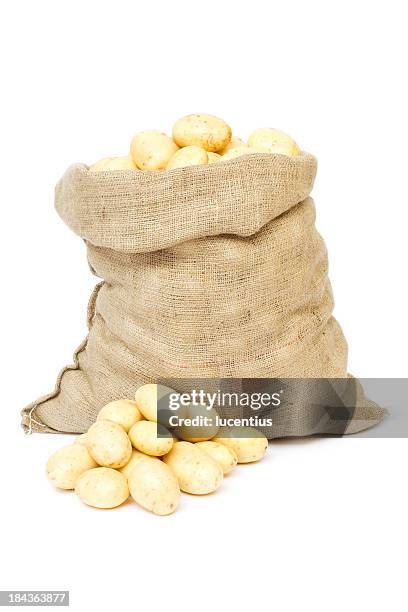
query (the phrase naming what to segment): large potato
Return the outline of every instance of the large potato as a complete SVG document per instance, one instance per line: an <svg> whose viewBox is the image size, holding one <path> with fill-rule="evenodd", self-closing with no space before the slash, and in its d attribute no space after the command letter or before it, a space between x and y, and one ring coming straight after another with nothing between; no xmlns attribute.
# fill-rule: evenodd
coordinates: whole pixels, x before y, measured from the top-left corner
<svg viewBox="0 0 408 612"><path fill-rule="evenodd" d="M150 130L141 132L135 135L131 143L130 153L133 160L137 167L142 170L158 170L165 169L169 160L179 148L172 139L164 133L154 130Z"/></svg>
<svg viewBox="0 0 408 612"><path fill-rule="evenodd" d="M245 145L238 147L229 149L221 158L221 161L226 161L237 158L238 157L249 154L259 153L260 152L256 149L252 147Z"/></svg>
<svg viewBox="0 0 408 612"><path fill-rule="evenodd" d="M105 405L99 412L97 416L97 420L109 420L117 423L122 426L125 431L128 432L132 426L143 418L137 406L135 401L125 399L121 400L113 401Z"/></svg>
<svg viewBox="0 0 408 612"><path fill-rule="evenodd" d="M210 152L216 152L226 147L231 139L231 128L221 119L212 115L200 114L193 114L184 117L178 120L173 127L173 140L181 147L185 147L191 145L196 145L201 147Z"/></svg>
<svg viewBox="0 0 408 612"><path fill-rule="evenodd" d="M93 424L88 431L88 449L91 455L100 466L112 468L120 468L127 464L130 459L132 450L132 446L127 434L121 426L114 422L106 420L101 420Z"/></svg>
<svg viewBox="0 0 408 612"><path fill-rule="evenodd" d="M49 459L46 465L46 471L47 477L56 487L67 490L74 489L78 478L86 471L96 467L96 463L87 450L82 444L73 444L62 448L55 452Z"/></svg>
<svg viewBox="0 0 408 612"><path fill-rule="evenodd" d="M234 450L229 447L211 440L209 441L198 442L196 445L202 450L209 454L220 466L222 470L224 475L226 475L231 472L233 468L237 465L237 456Z"/></svg>
<svg viewBox="0 0 408 612"><path fill-rule="evenodd" d="M299 155L300 149L294 140L287 134L279 130L272 128L261 128L253 131L248 140L248 145L257 149L260 151L275 154L281 154L291 156Z"/></svg>
<svg viewBox="0 0 408 612"><path fill-rule="evenodd" d="M90 172L99 172L103 171L128 169L137 170L136 164L134 162L131 157L127 156L128 157L112 157L104 158L96 162L89 167Z"/></svg>
<svg viewBox="0 0 408 612"><path fill-rule="evenodd" d="M129 490L127 481L124 475L114 469L102 467L97 467L86 472L81 475L76 484L75 491L83 502L88 505L93 507L106 509L113 508L118 506L128 499L129 495Z"/></svg>
<svg viewBox="0 0 408 612"><path fill-rule="evenodd" d="M248 463L260 460L265 454L268 447L268 439L259 431L252 427L237 426L230 428L223 428L214 439L214 441L222 444L233 450L237 456L238 463Z"/></svg>
<svg viewBox="0 0 408 612"><path fill-rule="evenodd" d="M180 489L177 478L172 471L166 464L159 460L140 459L134 466L129 476L128 481L131 497L142 507L158 515L168 515L175 511L178 505L180 497Z"/></svg>
<svg viewBox="0 0 408 612"><path fill-rule="evenodd" d="M146 384L138 388L135 394L135 401L138 408L146 420L157 422L157 414L158 402L167 395L171 394L174 390L163 385L158 385L153 383L151 384Z"/></svg>
<svg viewBox="0 0 408 612"><path fill-rule="evenodd" d="M224 155L226 153L231 149L243 146L246 146L246 143L241 139L237 137L232 137L230 141L225 148L223 148L220 152L219 150L220 155Z"/></svg>
<svg viewBox="0 0 408 612"><path fill-rule="evenodd" d="M133 468L140 460L144 458L148 459L152 461L156 461L160 462L160 459L156 457L147 455L133 448L132 452L131 457L129 461L126 465L118 470L128 479Z"/></svg>
<svg viewBox="0 0 408 612"><path fill-rule="evenodd" d="M172 169L182 167L198 165L203 165L208 163L208 155L206 150L201 147L194 145L190 145L180 149L172 156L167 164L166 169Z"/></svg>
<svg viewBox="0 0 408 612"><path fill-rule="evenodd" d="M210 493L218 489L223 479L223 473L221 468L213 458L194 444L189 442L182 441L175 444L172 449L164 458L164 462L169 466L176 476L181 490L192 494L201 495Z"/></svg>
<svg viewBox="0 0 408 612"><path fill-rule="evenodd" d="M132 444L136 449L146 454L154 456L162 456L169 452L173 445L173 436L164 427L154 422L143 420L133 425L129 432L129 437Z"/></svg>

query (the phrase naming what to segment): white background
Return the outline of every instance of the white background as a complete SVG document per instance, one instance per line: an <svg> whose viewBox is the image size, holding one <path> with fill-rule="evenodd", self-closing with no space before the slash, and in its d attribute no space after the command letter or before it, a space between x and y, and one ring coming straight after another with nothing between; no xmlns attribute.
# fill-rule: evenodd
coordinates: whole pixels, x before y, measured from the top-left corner
<svg viewBox="0 0 408 612"><path fill-rule="evenodd" d="M220 2L135 2L15 0L2 6L0 48L3 65L1 111L2 278L1 323L2 361L2 516L0 589L71 589L72 610L128 609L145 605L154 610L269 609L285 612L406 610L407 440L368 439L275 442L265 463L240 467L217 494L203 498L184 497L180 511L168 518L154 517L130 503L113 512L90 510L71 493L55 492L43 475L47 456L71 438L67 436L24 436L19 428L19 409L53 387L56 375L85 334L85 307L95 280L89 274L82 241L71 233L53 210L53 186L69 164L127 152L131 136L140 129L156 128L169 132L175 119L190 112L210 112L225 118L243 139L256 127L271 126L286 130L320 161L314 193L318 214L317 225L327 242L337 315L350 344L350 370L360 377L407 377L407 123L405 2L350 1Z"/></svg>

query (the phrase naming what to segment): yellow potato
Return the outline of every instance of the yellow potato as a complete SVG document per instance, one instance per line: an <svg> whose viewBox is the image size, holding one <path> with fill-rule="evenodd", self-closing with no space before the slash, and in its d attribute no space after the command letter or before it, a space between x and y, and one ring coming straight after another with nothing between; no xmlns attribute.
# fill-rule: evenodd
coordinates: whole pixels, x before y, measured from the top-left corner
<svg viewBox="0 0 408 612"><path fill-rule="evenodd" d="M218 153L212 152L208 152L208 164L211 164L219 162L221 159L221 155Z"/></svg>
<svg viewBox="0 0 408 612"><path fill-rule="evenodd" d="M55 452L49 459L46 465L46 471L47 477L56 487L67 490L74 489L77 481L81 474L90 469L96 467L96 463L87 450L82 444L74 444L64 447Z"/></svg>
<svg viewBox="0 0 408 612"><path fill-rule="evenodd" d="M170 451L173 445L173 439L171 433L160 425L154 422L143 420L133 425L129 432L129 437L132 444L136 449L146 454L154 456L160 456L164 455Z"/></svg>
<svg viewBox="0 0 408 612"><path fill-rule="evenodd" d="M167 164L166 169L172 169L182 167L190 166L208 164L208 155L206 151L202 148L198 146L192 145L191 146L187 146L180 149L172 156Z"/></svg>
<svg viewBox="0 0 408 612"><path fill-rule="evenodd" d="M100 411L97 416L97 421L102 420L109 420L117 423L122 426L125 431L128 432L132 426L143 418L139 410L138 409L135 401L125 399L121 400L113 401L105 405Z"/></svg>
<svg viewBox="0 0 408 612"><path fill-rule="evenodd" d="M261 128L253 131L248 140L248 145L257 149L260 151L275 154L281 154L291 156L299 155L300 149L294 140L287 134L279 130L272 128Z"/></svg>
<svg viewBox="0 0 408 612"><path fill-rule="evenodd" d="M88 444L88 440L87 433L84 433L80 435L75 439L74 444L77 444L84 445L86 448Z"/></svg>
<svg viewBox="0 0 408 612"><path fill-rule="evenodd" d="M230 142L229 142L225 148L220 151L219 150L220 155L224 155L226 153L231 149L236 148L243 146L246 146L246 143L241 139L236 137L232 137Z"/></svg>
<svg viewBox="0 0 408 612"><path fill-rule="evenodd" d="M239 147L233 148L229 150L221 157L221 161L227 161L245 155L253 153L259 153L259 151L255 148L245 145Z"/></svg>
<svg viewBox="0 0 408 612"><path fill-rule="evenodd" d="M88 431L88 449L91 455L100 466L112 468L120 468L127 464L131 456L132 446L127 434L121 426L114 422L106 420L102 420L94 423Z"/></svg>
<svg viewBox="0 0 408 612"><path fill-rule="evenodd" d="M212 441L208 441L198 442L196 445L202 450L209 454L220 466L222 470L224 475L226 475L231 472L233 468L237 465L238 459L235 451L231 448L222 444Z"/></svg>
<svg viewBox="0 0 408 612"><path fill-rule="evenodd" d="M96 162L89 167L90 172L99 172L104 171L115 170L130 169L137 170L137 167L132 159L128 156L129 157L112 157L104 158Z"/></svg>
<svg viewBox="0 0 408 612"><path fill-rule="evenodd" d="M156 457L150 456L133 448L131 457L128 463L123 467L118 470L128 479L130 474L134 466L141 460L139 459L145 458L149 459L153 461L161 461Z"/></svg>
<svg viewBox="0 0 408 612"><path fill-rule="evenodd" d="M140 387L139 387L135 394L135 401L138 408L146 420L157 422L157 405L159 400L174 391L174 390L163 385L151 384L146 384Z"/></svg>
<svg viewBox="0 0 408 612"><path fill-rule="evenodd" d="M176 425L172 431L179 440L183 440L191 442L198 442L210 439L217 435L219 428L217 423L218 413L214 408L209 409L204 405L192 405L181 406L170 415L172 419L177 419L180 425Z"/></svg>
<svg viewBox="0 0 408 612"><path fill-rule="evenodd" d="M191 145L196 145L201 147L210 152L216 152L225 148L231 139L231 128L221 119L212 115L200 114L193 114L184 117L178 120L173 127L173 140L181 147L185 147Z"/></svg>
<svg viewBox="0 0 408 612"><path fill-rule="evenodd" d="M252 427L237 426L230 428L223 428L213 441L222 444L236 452L238 463L248 463L257 461L263 458L268 447L268 440L261 432Z"/></svg>
<svg viewBox="0 0 408 612"><path fill-rule="evenodd" d="M207 453L202 450L196 445L189 442L182 441L175 444L170 452L163 459L165 463L169 466L176 476L181 490L192 494L201 495L210 493L218 489L223 479L223 473L221 468L215 460Z"/></svg>
<svg viewBox="0 0 408 612"><path fill-rule="evenodd" d="M169 160L179 148L172 139L164 133L154 130L150 130L141 132L135 135L131 143L130 153L133 160L137 167L142 170L160 170L165 169Z"/></svg>
<svg viewBox="0 0 408 612"><path fill-rule="evenodd" d="M104 467L97 467L82 474L78 480L76 485L75 490L82 502L90 506L97 508L110 509L118 506L128 499L129 495L129 490L126 477L116 470Z"/></svg>
<svg viewBox="0 0 408 612"><path fill-rule="evenodd" d="M135 502L144 508L158 515L168 515L175 511L179 503L180 497L180 490L177 478L166 464L159 460L140 459L134 466L129 476L128 482L131 495Z"/></svg>

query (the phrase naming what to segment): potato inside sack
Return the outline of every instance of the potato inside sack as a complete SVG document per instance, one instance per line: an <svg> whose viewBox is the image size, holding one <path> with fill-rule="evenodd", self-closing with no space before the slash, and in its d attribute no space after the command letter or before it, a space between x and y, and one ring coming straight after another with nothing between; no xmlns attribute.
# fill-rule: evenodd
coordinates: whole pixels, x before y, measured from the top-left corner
<svg viewBox="0 0 408 612"><path fill-rule="evenodd" d="M261 128L253 131L248 140L248 145L255 148L259 151L274 154L282 154L290 156L296 156L300 154L300 149L294 140L286 133L273 128Z"/></svg>
<svg viewBox="0 0 408 612"><path fill-rule="evenodd" d="M133 170L137 170L137 167L133 160L130 156L124 157L112 157L104 158L96 162L89 167L90 172L97 172L113 170L125 170L129 169Z"/></svg>
<svg viewBox="0 0 408 612"><path fill-rule="evenodd" d="M221 159L221 155L218 153L212 152L208 152L208 164L211 164L219 162Z"/></svg>
<svg viewBox="0 0 408 612"><path fill-rule="evenodd" d="M128 435L120 425L114 422L106 420L101 420L94 423L88 431L88 449L91 455L100 466L112 468L120 468L127 464L131 457L132 447Z"/></svg>
<svg viewBox="0 0 408 612"><path fill-rule="evenodd" d="M96 508L107 509L113 508L118 506L128 499L129 495L129 489L125 476L118 471L110 468L100 467L89 470L81 475L76 484L75 491L83 503Z"/></svg>
<svg viewBox="0 0 408 612"><path fill-rule="evenodd" d="M268 447L268 440L260 431L252 427L237 426L230 428L222 428L214 439L214 441L224 445L233 450L237 456L238 463L248 463L257 461L263 458Z"/></svg>
<svg viewBox="0 0 408 612"><path fill-rule="evenodd" d="M139 133L135 135L131 143L130 151L131 157L138 168L142 170L161 170L165 169L167 164L170 159L178 149L177 144L166 134L156 130L147 130Z"/></svg>
<svg viewBox="0 0 408 612"><path fill-rule="evenodd" d="M190 166L208 164L208 155L206 151L201 147L194 145L190 145L180 149L172 156L167 164L166 169L172 169L182 167Z"/></svg>
<svg viewBox="0 0 408 612"><path fill-rule="evenodd" d="M130 493L135 502L144 508L158 515L168 515L175 511L179 503L180 497L180 489L177 478L169 467L161 461L144 458L137 462L134 466L128 478Z"/></svg>
<svg viewBox="0 0 408 612"><path fill-rule="evenodd" d="M227 161L244 155L258 153L261 151L249 146L245 145L238 147L229 149L225 154L221 156L221 161Z"/></svg>
<svg viewBox="0 0 408 612"><path fill-rule="evenodd" d="M196 445L189 442L181 441L173 445L172 449L163 459L176 476L181 490L185 492L197 495L204 495L216 491L219 487L223 479L223 473L221 468L215 460L208 454L202 450Z"/></svg>
<svg viewBox="0 0 408 612"><path fill-rule="evenodd" d="M46 473L47 477L56 487L67 490L74 489L78 478L86 471L98 466L83 444L73 444L62 448L55 452L49 459L46 465Z"/></svg>
<svg viewBox="0 0 408 612"><path fill-rule="evenodd" d="M219 151L220 154L223 155L229 151L231 149L246 146L246 143L241 139L236 137L232 137L230 142L228 143L226 147Z"/></svg>
<svg viewBox="0 0 408 612"><path fill-rule="evenodd" d="M124 400L119 400L113 401L105 405L99 412L97 416L97 421L104 420L109 420L121 425L126 432L128 432L132 426L143 418L134 400L122 399Z"/></svg>
<svg viewBox="0 0 408 612"><path fill-rule="evenodd" d="M227 146L231 139L231 129L226 122L219 118L212 115L204 114L191 114L180 119L173 125L173 140L181 147L185 147L191 145L196 145L210 152L216 152L221 150Z"/></svg>
<svg viewBox="0 0 408 612"><path fill-rule="evenodd" d="M169 452L173 445L173 438L169 431L159 424L158 423L145 420L142 420L134 425L129 432L129 437L132 444L139 451L152 456L162 456Z"/></svg>
<svg viewBox="0 0 408 612"><path fill-rule="evenodd" d="M208 453L220 466L224 475L228 475L237 464L238 460L236 452L231 448L220 443L210 440L208 441L198 442L196 445L202 450Z"/></svg>

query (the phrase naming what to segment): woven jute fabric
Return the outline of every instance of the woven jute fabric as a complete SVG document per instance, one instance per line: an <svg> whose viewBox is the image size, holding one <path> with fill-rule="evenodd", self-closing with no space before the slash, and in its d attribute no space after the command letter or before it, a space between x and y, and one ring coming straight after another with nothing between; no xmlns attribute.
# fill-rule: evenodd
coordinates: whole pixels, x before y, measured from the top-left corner
<svg viewBox="0 0 408 612"><path fill-rule="evenodd" d="M56 187L56 209L67 225L86 242L91 270L102 279L91 296L88 311L89 334L74 354L74 363L61 372L54 391L23 410L23 425L26 430L78 432L86 431L104 404L117 398L132 397L139 385L161 379L201 378L338 378L347 377L347 345L339 325L332 315L333 303L325 244L315 227L315 207L310 195L318 164L312 155L304 153L296 157L264 154L248 155L228 162L157 172L120 171L93 173L80 163L69 168ZM275 436L307 435L307 401L290 407ZM372 425L382 418L382 410L362 396L359 426L355 420L352 431Z"/></svg>

